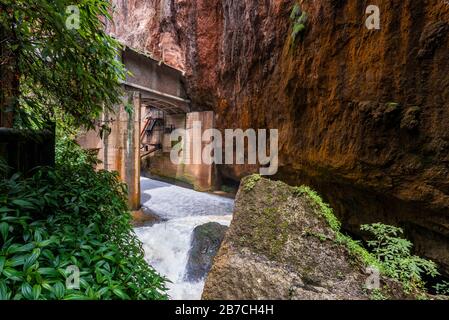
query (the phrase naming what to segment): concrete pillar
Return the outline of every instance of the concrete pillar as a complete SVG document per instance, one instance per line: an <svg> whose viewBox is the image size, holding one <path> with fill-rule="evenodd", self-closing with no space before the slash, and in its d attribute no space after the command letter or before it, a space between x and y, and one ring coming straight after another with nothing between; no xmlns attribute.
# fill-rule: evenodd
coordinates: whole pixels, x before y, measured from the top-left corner
<svg viewBox="0 0 449 320"><path fill-rule="evenodd" d="M191 164L184 166L184 174L189 177L191 177L195 188L200 191L208 191L213 189L214 183L214 165L210 165L201 163L195 164L193 157L193 124L197 121L201 123L201 136L206 130L214 128L214 113L211 111L206 111L204 112L197 112L187 113L186 118L186 127L187 133L191 138L187 140L186 151L187 149L186 158L186 162ZM211 141L201 141L202 150Z"/></svg>
<svg viewBox="0 0 449 320"><path fill-rule="evenodd" d="M103 162L96 169L104 169L110 171L116 171L120 174L120 179L127 184L129 193L128 200L129 206L131 210L136 210L140 209L140 174L141 170L140 161L140 143L141 121L141 95L139 92L129 91L123 99L123 103L115 106L113 112L105 110L102 116L102 124L107 124L110 128L110 132L103 132L103 139L100 139L99 133L93 130L85 133L78 137L78 141L83 148L88 149L94 149L98 150L98 159Z"/></svg>
<svg viewBox="0 0 449 320"><path fill-rule="evenodd" d="M124 107L127 119L126 124L126 130L124 130L124 157L122 163L122 167L120 171L123 174L122 179L127 183L129 195L128 198L129 206L131 210L137 210L141 208L140 199L140 174L141 170L140 165L140 142L141 120L140 122L141 114L141 94L138 92L130 92L128 96L128 104Z"/></svg>

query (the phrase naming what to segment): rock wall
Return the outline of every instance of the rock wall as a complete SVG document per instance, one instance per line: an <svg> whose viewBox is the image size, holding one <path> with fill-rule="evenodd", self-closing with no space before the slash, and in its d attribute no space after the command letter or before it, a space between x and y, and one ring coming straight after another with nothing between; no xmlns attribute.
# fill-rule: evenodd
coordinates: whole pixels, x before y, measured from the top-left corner
<svg viewBox="0 0 449 320"><path fill-rule="evenodd" d="M147 48L159 52L156 45L166 32L170 34L187 74L190 97L198 108L213 109L217 115L216 123L219 128L278 128L280 132L280 170L278 177L293 184L307 183L319 190L337 211L346 228L356 232L361 223L382 221L404 225L420 253L436 260L449 271L449 112L449 4L443 0L411 0L397 1L385 0L297 1L309 17L303 36L293 45L290 36L292 26L289 16L295 0L243 1L221 0L170 0L170 17L156 19L151 7L161 8L164 1L142 1L128 1L128 13L121 12L131 20L134 13L148 22L147 27L136 30L135 38L141 37ZM366 8L370 3L380 7L381 30L368 30L365 26ZM245 166L220 167L222 176L237 180L250 172ZM137 10L139 6L148 5L148 12Z"/></svg>
<svg viewBox="0 0 449 320"><path fill-rule="evenodd" d="M172 66L183 70L185 67L185 49L181 48L175 27L173 1L169 0L112 0L113 11L112 14L113 21L107 23L107 28L108 32L116 37L123 43L134 48L151 53L155 59L163 60Z"/></svg>

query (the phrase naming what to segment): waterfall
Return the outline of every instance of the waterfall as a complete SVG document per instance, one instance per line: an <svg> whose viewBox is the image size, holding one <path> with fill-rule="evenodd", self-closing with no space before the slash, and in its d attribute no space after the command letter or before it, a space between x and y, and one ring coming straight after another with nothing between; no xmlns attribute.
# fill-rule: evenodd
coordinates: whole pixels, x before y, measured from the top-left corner
<svg viewBox="0 0 449 320"><path fill-rule="evenodd" d="M210 194L197 192L192 190L145 178L141 178L142 202L144 206L166 221L152 226L136 228L135 232L143 244L146 261L150 264L162 275L168 278L173 283L168 283L169 297L176 300L180 299L193 300L200 299L204 285L204 279L195 283L189 282L184 280L189 251L191 246L191 239L194 228L209 222L216 222L229 226L232 216L234 200Z"/></svg>

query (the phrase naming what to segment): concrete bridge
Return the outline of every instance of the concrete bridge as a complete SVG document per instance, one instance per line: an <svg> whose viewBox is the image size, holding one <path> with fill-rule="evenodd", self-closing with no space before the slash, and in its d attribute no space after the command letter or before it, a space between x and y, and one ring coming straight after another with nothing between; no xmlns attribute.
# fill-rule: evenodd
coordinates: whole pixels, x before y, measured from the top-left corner
<svg viewBox="0 0 449 320"><path fill-rule="evenodd" d="M214 117L212 112L191 112L192 107L185 90L185 78L183 72L154 59L150 55L125 46L120 54L120 58L130 73L122 84L125 92L122 103L114 107L113 111L105 111L96 123L97 129L79 135L78 142L83 148L96 150L102 163L97 168L118 171L122 180L127 183L129 191L129 205L132 210L140 209L140 177L142 171L163 177L187 182L198 189L205 190L211 189L213 184L213 168L209 165L200 165L176 166L170 162L170 152L171 148L170 133L174 130L180 128L191 130L194 121L202 121L204 131L213 127Z"/></svg>

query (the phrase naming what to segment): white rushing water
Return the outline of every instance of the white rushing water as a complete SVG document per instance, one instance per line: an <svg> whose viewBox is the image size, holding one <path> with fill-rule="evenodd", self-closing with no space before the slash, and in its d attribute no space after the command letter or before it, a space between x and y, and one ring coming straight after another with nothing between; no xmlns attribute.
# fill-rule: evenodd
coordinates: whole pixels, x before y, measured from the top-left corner
<svg viewBox="0 0 449 320"><path fill-rule="evenodd" d="M184 278L191 242L192 233L195 227L210 222L216 222L229 226L231 221L234 203L232 199L225 198L210 194L204 193L141 177L142 204L156 214L167 221L148 227L135 228L137 235L142 242L145 252L145 259L160 273L174 283L168 283L170 298L178 300L184 299L189 300L200 299L204 285L204 280L196 283L186 282Z"/></svg>

